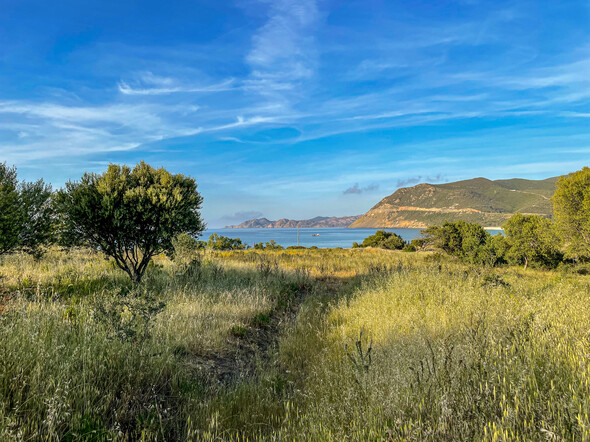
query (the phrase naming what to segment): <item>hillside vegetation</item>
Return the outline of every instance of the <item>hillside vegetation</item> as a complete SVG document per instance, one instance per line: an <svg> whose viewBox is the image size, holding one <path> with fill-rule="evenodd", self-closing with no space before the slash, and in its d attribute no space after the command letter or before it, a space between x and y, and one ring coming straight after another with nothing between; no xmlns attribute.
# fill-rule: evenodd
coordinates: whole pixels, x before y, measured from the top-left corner
<svg viewBox="0 0 590 442"><path fill-rule="evenodd" d="M420 184L412 187L399 189L391 195L384 198L363 216L349 226L354 228L369 227L377 228L388 227L407 227L422 228L433 225L441 224L445 221L456 221L461 220L486 226L500 226L515 213L534 214L550 217L552 212L551 197L554 191L557 178L536 181L532 180L516 179L491 181L485 178L477 178L469 180L440 184Z"/></svg>

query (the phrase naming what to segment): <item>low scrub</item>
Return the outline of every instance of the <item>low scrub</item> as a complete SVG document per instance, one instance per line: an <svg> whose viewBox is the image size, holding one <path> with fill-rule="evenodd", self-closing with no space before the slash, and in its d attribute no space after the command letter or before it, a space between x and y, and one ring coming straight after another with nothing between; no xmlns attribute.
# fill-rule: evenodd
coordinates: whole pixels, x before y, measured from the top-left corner
<svg viewBox="0 0 590 442"><path fill-rule="evenodd" d="M0 440L405 440L589 439L590 422L585 412L590 395L588 342L590 283L581 266L564 265L556 271L510 267L490 268L468 264L440 253L425 252L409 253L368 248L360 250L292 249L288 250L199 250L199 257L182 264L157 255L138 288L121 271L99 254L80 249L69 255L51 249L40 262L21 254L0 257L0 275L3 285L0 307Z"/></svg>

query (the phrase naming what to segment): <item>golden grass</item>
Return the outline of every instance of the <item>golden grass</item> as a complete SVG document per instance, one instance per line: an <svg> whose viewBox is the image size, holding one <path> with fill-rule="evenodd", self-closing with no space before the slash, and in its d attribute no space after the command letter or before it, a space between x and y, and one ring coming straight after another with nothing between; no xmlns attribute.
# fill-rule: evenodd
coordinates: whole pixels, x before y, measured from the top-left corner
<svg viewBox="0 0 590 442"><path fill-rule="evenodd" d="M66 254L53 250L39 263L19 254L0 258L1 305L0 322L0 440L8 440L426 440L532 440L547 439L590 440L590 308L590 278L572 274L511 268L491 269L469 267L436 254L354 249L318 250L207 252L200 263L187 267L160 256L149 269L141 290L135 295L125 275L98 254L81 250ZM230 381L218 377L222 371L215 364L236 372Z"/></svg>

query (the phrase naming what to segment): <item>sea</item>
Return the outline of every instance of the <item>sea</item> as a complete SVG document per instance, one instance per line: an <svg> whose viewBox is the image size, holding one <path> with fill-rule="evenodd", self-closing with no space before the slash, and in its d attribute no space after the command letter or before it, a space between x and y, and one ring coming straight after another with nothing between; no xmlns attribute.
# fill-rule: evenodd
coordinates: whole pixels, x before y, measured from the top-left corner
<svg viewBox="0 0 590 442"><path fill-rule="evenodd" d="M300 245L306 247L315 246L319 248L347 248L352 247L353 242L361 243L363 239L373 234L378 230L384 230L398 234L406 241L421 237L421 229L407 228L377 229L359 228L299 228L299 236L296 228L260 228L226 229L209 229L204 231L200 239L207 240L211 234L216 233L223 236L241 239L242 243L251 246L260 242L266 243L272 240L284 247ZM503 232L500 230L487 230L491 235Z"/></svg>
<svg viewBox="0 0 590 442"><path fill-rule="evenodd" d="M398 234L406 241L421 237L421 229L405 228L386 229L314 228L300 228L298 237L297 228L246 228L244 229L209 229L204 232L200 239L207 240L211 234L216 233L223 236L241 239L242 243L251 246L260 242L266 243L272 240L284 247L300 245L306 247L315 246L319 248L347 248L352 247L353 242L361 243L363 239L373 234L378 230L384 230ZM502 231L496 230L488 230L493 235Z"/></svg>

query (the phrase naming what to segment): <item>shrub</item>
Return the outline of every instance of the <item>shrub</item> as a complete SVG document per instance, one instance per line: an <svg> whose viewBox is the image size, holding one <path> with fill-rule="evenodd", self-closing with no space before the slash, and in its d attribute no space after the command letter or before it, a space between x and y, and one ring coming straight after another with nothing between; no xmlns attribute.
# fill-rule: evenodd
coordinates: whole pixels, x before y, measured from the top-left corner
<svg viewBox="0 0 590 442"><path fill-rule="evenodd" d="M424 249L427 245L427 240L423 238L418 238L411 240L410 244L416 249L414 250L420 250Z"/></svg>
<svg viewBox="0 0 590 442"><path fill-rule="evenodd" d="M524 264L525 270L530 262L537 263L552 267L556 266L562 258L559 248L559 242L553 226L549 220L543 217L536 215L524 215L517 213L508 220L503 227L506 234L506 242L508 247L506 255L509 262L517 264Z"/></svg>
<svg viewBox="0 0 590 442"><path fill-rule="evenodd" d="M585 167L579 171L560 178L557 183L556 190L553 197L553 211L557 230L565 242L565 249L567 258L590 259L590 168Z"/></svg>
<svg viewBox="0 0 590 442"><path fill-rule="evenodd" d="M214 250L242 250L246 249L246 245L242 243L241 238L231 238L220 235L214 232L209 238L207 244L207 248Z"/></svg>
<svg viewBox="0 0 590 442"><path fill-rule="evenodd" d="M275 240L269 240L271 241L265 243L261 242L257 243L254 244L254 249L259 250L282 250L285 248L284 247L276 243ZM297 246L295 246L291 246L288 248L293 248ZM303 248L305 247L300 247Z"/></svg>
<svg viewBox="0 0 590 442"><path fill-rule="evenodd" d="M392 232L388 232L384 230L377 230L375 234L365 238L361 244L353 243L353 248L359 248L371 247L394 250L399 250L403 249L406 243L400 236Z"/></svg>
<svg viewBox="0 0 590 442"><path fill-rule="evenodd" d="M24 182L19 186L19 190L21 205L23 212L23 218L19 234L19 245L22 250L27 253L38 259L43 255L43 247L54 242L55 238L55 210L52 198L53 194L51 185L45 184L41 178L39 181L29 183Z"/></svg>
<svg viewBox="0 0 590 442"><path fill-rule="evenodd" d="M502 262L505 250L505 246L501 237L493 237L480 225L473 223L469 223L462 221L455 222L446 222L440 226L432 226L422 231L423 237L421 241L424 246L429 245L441 250L450 255L455 256L466 262L474 264L484 264L493 266Z"/></svg>
<svg viewBox="0 0 590 442"><path fill-rule="evenodd" d="M185 265L199 258L199 251L205 248L206 244L204 241L200 241L186 233L182 233L172 240L173 252L172 257L176 263Z"/></svg>
<svg viewBox="0 0 590 442"><path fill-rule="evenodd" d="M52 187L44 183L42 179L35 182L18 182L16 169L7 167L6 163L0 163L0 254L6 253L19 249L32 255L37 259L41 257L43 246L53 242L54 232L54 213L52 201Z"/></svg>
<svg viewBox="0 0 590 442"><path fill-rule="evenodd" d="M14 249L18 246L20 227L22 223L23 215L19 201L17 174L15 168L10 168L4 163L0 163L0 254L6 253Z"/></svg>

